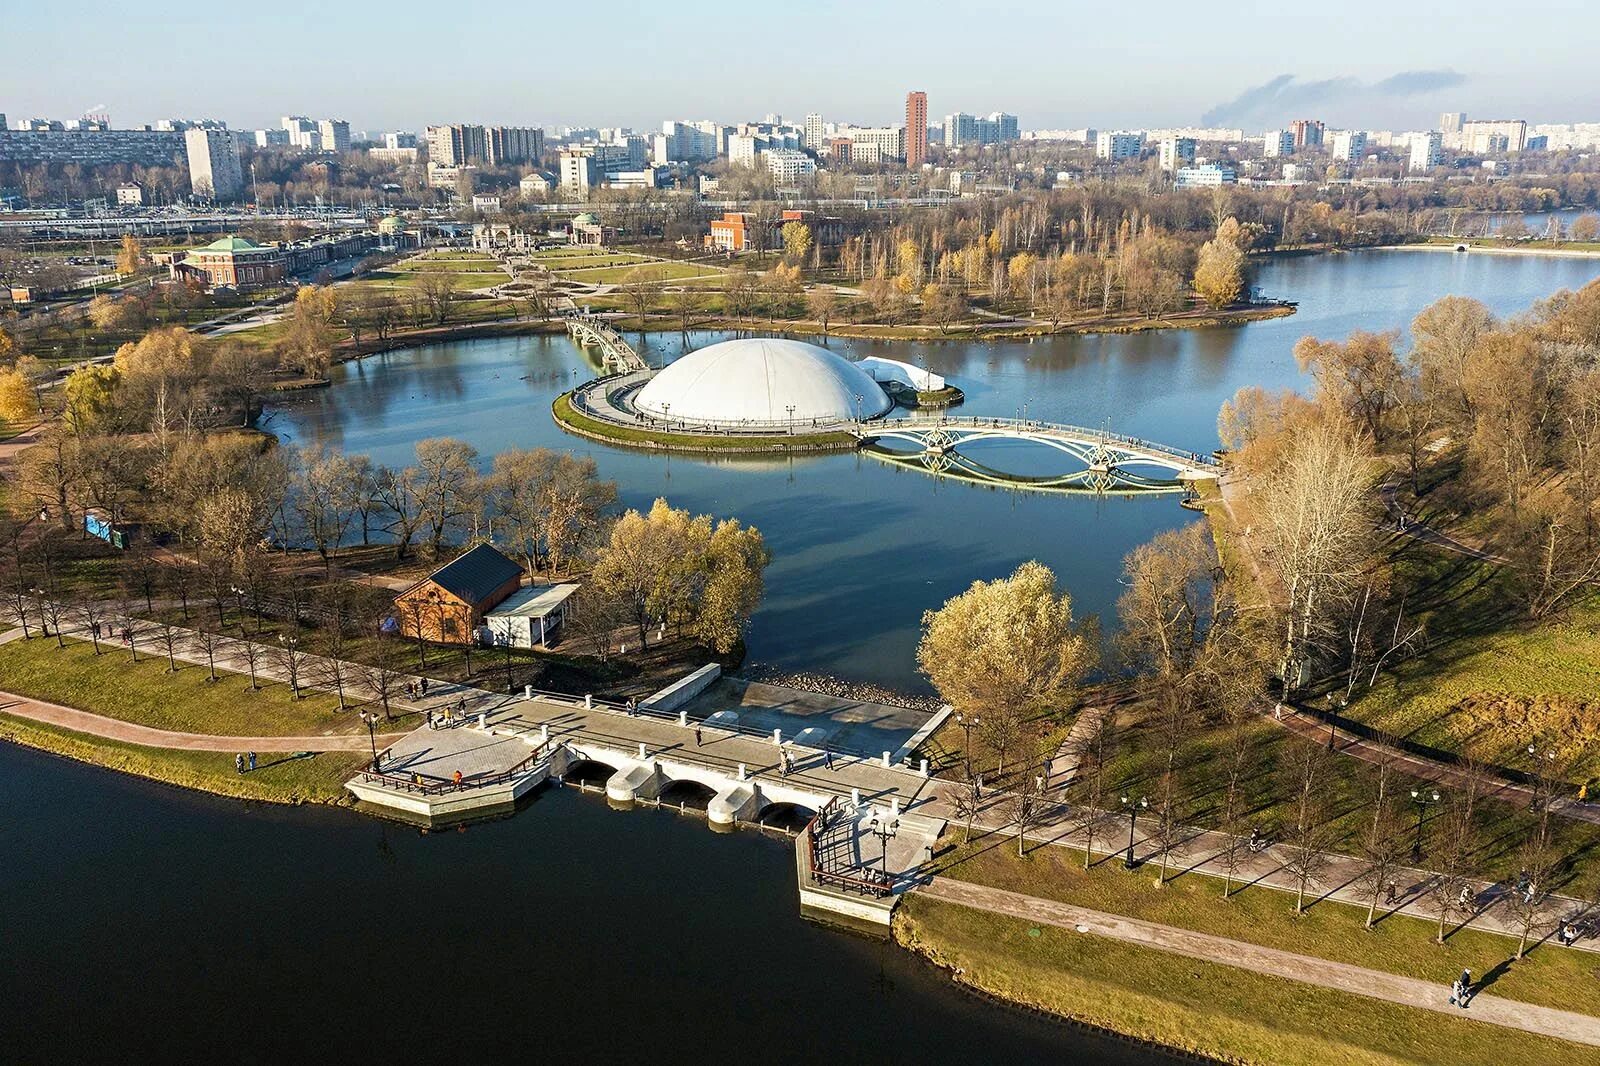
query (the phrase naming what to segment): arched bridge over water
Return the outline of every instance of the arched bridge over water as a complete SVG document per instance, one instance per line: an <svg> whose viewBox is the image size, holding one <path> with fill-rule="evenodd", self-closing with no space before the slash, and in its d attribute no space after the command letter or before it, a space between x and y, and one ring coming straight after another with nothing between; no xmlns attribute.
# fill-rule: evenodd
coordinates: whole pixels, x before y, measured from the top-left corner
<svg viewBox="0 0 1600 1066"><path fill-rule="evenodd" d="M596 316L581 312L572 312L563 316L568 333L581 345L598 347L602 354L602 364L606 370L617 373L631 373L649 370L649 366L633 347L606 321Z"/></svg>
<svg viewBox="0 0 1600 1066"><path fill-rule="evenodd" d="M1220 464L1212 457L1105 430L1032 420L971 417L926 421L911 419L858 424L853 430L865 453L888 462L963 481L1043 492L1095 494L1114 492L1186 492L1197 482L1220 477ZM996 442L1025 442L1051 450L1062 458L1062 471L1030 476L997 469L973 456L974 445Z"/></svg>

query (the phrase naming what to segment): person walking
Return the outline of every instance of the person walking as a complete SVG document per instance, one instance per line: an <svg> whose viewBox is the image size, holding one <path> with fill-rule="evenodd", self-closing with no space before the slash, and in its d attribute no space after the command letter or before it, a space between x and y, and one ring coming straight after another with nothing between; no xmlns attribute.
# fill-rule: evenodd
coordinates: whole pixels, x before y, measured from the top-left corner
<svg viewBox="0 0 1600 1066"><path fill-rule="evenodd" d="M1397 902L1398 896L1397 885L1395 881L1391 880L1387 882L1385 893L1385 904L1392 905Z"/></svg>
<svg viewBox="0 0 1600 1066"><path fill-rule="evenodd" d="M830 771L833 769L833 760L831 752L831 748L824 747L823 754L825 768Z"/></svg>
<svg viewBox="0 0 1600 1066"><path fill-rule="evenodd" d="M694 738L695 746L698 748L702 746L702 728L697 724L694 729Z"/></svg>
<svg viewBox="0 0 1600 1066"><path fill-rule="evenodd" d="M236 773L240 775L244 774L244 755L236 753L235 760Z"/></svg>
<svg viewBox="0 0 1600 1066"><path fill-rule="evenodd" d="M247 753L248 770L253 772L257 769L257 757L255 751L251 751Z"/></svg>
<svg viewBox="0 0 1600 1066"><path fill-rule="evenodd" d="M1472 970L1464 969L1458 981L1460 987L1457 1005L1462 1009L1467 1009L1469 1001L1473 994L1472 981Z"/></svg>
<svg viewBox="0 0 1600 1066"><path fill-rule="evenodd" d="M455 786L459 789L462 783L463 777L462 772L458 769L453 772L452 779Z"/></svg>

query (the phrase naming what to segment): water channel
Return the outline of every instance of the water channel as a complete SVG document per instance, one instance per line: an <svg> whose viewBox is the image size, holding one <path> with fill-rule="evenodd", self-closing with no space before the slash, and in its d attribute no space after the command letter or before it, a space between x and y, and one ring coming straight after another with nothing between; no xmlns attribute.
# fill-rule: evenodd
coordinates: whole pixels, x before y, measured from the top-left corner
<svg viewBox="0 0 1600 1066"><path fill-rule="evenodd" d="M475 341L394 352L337 368L332 389L269 413L268 426L293 442L325 441L392 465L408 462L414 441L434 435L461 436L487 457L508 446L552 446L595 456L602 476L617 480L624 504L646 508L658 494L697 512L736 516L762 529L775 558L748 639L750 665L828 673L914 691L925 688L913 662L920 615L978 579L1000 576L1031 557L1053 566L1081 613L1114 612L1121 561L1127 551L1161 531L1195 519L1172 496L1061 498L955 483L851 454L778 461L669 457L604 446L566 435L552 423L550 400L595 369L564 335ZM963 414L1019 416L1111 428L1199 452L1215 447L1217 408L1242 385L1302 386L1290 349L1302 334L1341 338L1353 329L1404 329L1418 310L1447 293L1475 296L1505 315L1551 293L1600 276L1600 260L1415 251L1374 251L1276 260L1262 266L1256 281L1268 295L1299 301L1298 315L1237 328L1159 331L1135 335L1064 336L1033 341L874 342L836 339L830 345L849 356L874 353L926 365L966 390ZM1054 453L1022 445L990 445L983 461L1023 473L1047 473ZM671 333L650 335L644 345L654 363L678 355L682 339ZM697 348L720 337L702 333L690 339Z"/></svg>

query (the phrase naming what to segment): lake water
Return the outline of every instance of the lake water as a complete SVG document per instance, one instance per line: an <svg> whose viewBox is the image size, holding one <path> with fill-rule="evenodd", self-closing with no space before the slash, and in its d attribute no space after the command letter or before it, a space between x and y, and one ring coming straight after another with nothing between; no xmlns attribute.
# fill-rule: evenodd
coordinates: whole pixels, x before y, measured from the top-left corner
<svg viewBox="0 0 1600 1066"><path fill-rule="evenodd" d="M714 835L702 822L661 812L617 812L571 789L548 789L517 817L429 836L343 810L265 807L184 792L0 744L0 803L15 816L0 821L0 894L7 918L0 948L0 1033L6 1062L116 1063L569 1062L927 1063L1064 1062L1149 1066L1168 1056L976 999L905 951L808 923L798 916L791 843L754 834Z"/></svg>
<svg viewBox="0 0 1600 1066"><path fill-rule="evenodd" d="M645 508L656 495L698 512L737 517L762 529L773 554L765 600L751 623L749 664L826 673L924 692L913 658L921 615L976 580L1001 576L1031 557L1052 566L1082 613L1112 614L1123 555L1157 533L1196 519L1173 496L1096 498L1035 495L941 480L852 454L775 461L669 457L609 447L564 434L551 420L550 403L560 392L593 373L592 364L563 336L479 340L396 352L338 367L332 389L269 413L268 427L294 442L322 440L394 465L407 462L417 439L438 435L461 436L487 457L508 446L552 446L595 456L602 476L617 480L625 505ZM1577 287L1600 275L1600 260L1368 250L1350 254L1277 259L1263 265L1256 280L1267 295L1299 301L1298 315L1234 328L1158 331L1137 335L1063 336L1033 341L874 342L834 339L829 345L847 356L880 354L923 365L950 378L967 393L962 414L1028 417L1099 426L1199 452L1215 447L1218 406L1244 384L1301 387L1291 348L1303 334L1340 338L1353 329L1404 329L1418 310L1447 293L1473 296L1508 315L1563 287ZM993 464L1040 473L1041 449L994 445ZM654 363L678 354L677 334L656 334L645 345ZM697 334L696 348L719 338Z"/></svg>

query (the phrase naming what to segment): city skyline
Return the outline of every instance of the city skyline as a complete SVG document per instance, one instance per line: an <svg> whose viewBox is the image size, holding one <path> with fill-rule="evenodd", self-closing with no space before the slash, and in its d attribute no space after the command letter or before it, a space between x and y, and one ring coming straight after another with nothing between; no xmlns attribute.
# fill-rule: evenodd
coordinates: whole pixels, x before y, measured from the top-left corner
<svg viewBox="0 0 1600 1066"><path fill-rule="evenodd" d="M167 117L216 117L237 128L273 125L284 114L337 114L358 130L410 129L468 118L485 123L654 127L667 116L734 118L775 112L794 117L817 111L862 124L889 123L902 114L908 85L927 90L930 122L953 110L1019 113L1027 128L1209 124L1267 128L1313 114L1333 127L1426 128L1444 109L1557 123L1586 119L1587 34L1571 24L1597 20L1540 0L1511 12L1471 0L1448 19L1357 0L1333 18L1274 11L1275 19L1220 27L1188 5L1158 2L1129 37L1116 13L1049 9L1034 3L956 4L931 21L898 1L858 10L829 0L807 11L813 25L849 27L839 34L794 33L786 11L752 11L719 1L698 5L696 19L644 5L629 6L627 39L612 37L582 13L557 9L503 29L526 44L514 61L474 62L482 24L444 22L411 0L314 9L318 32L289 34L293 11L236 11L221 45L212 23L185 13L147 15L130 22L119 8L94 0L59 8L18 11L0 45L0 112L68 118L103 108L120 127ZM706 46L715 27L737 23L763 47L720 54L716 66L662 61ZM172 75L172 63L152 61L164 53L179 66L226 61L237 75L214 85ZM1564 32L1542 38L1536 58L1505 44L1559 19ZM947 33L950 19L969 21L973 35ZM1381 15L1382 46L1369 31Z"/></svg>

